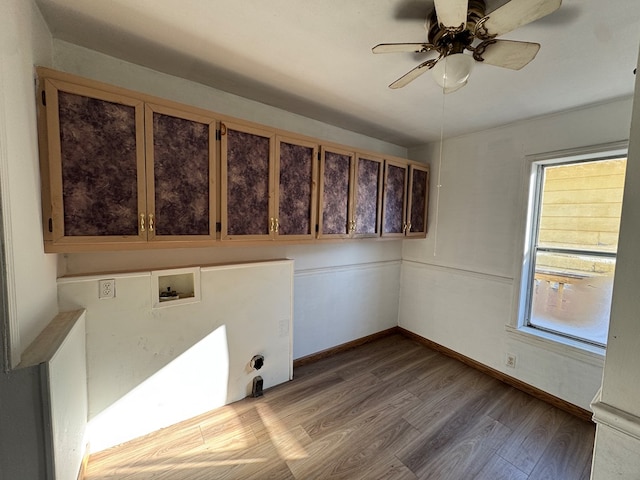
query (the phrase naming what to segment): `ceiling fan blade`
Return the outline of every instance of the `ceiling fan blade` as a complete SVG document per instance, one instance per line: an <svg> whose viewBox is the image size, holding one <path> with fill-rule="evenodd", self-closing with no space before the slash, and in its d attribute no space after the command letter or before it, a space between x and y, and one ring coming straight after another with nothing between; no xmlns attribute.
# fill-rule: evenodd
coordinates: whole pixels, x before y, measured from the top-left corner
<svg viewBox="0 0 640 480"><path fill-rule="evenodd" d="M478 45L475 50L473 58L486 64L497 66L514 70L519 70L525 66L534 59L540 48L540 44L536 43L505 40L488 40Z"/></svg>
<svg viewBox="0 0 640 480"><path fill-rule="evenodd" d="M437 63L437 59L432 59L422 63L389 85L389 88L396 89L403 87L433 67Z"/></svg>
<svg viewBox="0 0 640 480"><path fill-rule="evenodd" d="M507 33L523 25L525 25L539 19L557 10L561 5L562 0L511 0L511 1L487 15L485 22L479 21L480 26L476 34L479 38L484 39L490 38Z"/></svg>
<svg viewBox="0 0 640 480"><path fill-rule="evenodd" d="M462 28L466 25L467 15L467 0L434 0L435 9L439 24L451 29Z"/></svg>
<svg viewBox="0 0 640 480"><path fill-rule="evenodd" d="M446 27L455 29L462 26L464 28L467 18L467 12L468 0L434 0L434 3L438 22Z"/></svg>
<svg viewBox="0 0 640 480"><path fill-rule="evenodd" d="M427 43L391 43L387 44L378 44L372 48L372 52L376 54L381 53L397 53L401 52L414 53L423 53L428 52L435 49L434 45Z"/></svg>

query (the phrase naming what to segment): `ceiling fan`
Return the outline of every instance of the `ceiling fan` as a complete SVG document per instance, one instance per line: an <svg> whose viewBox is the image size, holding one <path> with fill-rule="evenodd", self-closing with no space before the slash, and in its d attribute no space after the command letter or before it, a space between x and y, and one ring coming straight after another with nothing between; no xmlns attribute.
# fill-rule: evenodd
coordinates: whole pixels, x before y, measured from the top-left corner
<svg viewBox="0 0 640 480"><path fill-rule="evenodd" d="M443 89L444 93L451 93L461 88L466 84L475 61L518 71L533 60L541 45L537 43L495 39L498 35L502 35L550 14L559 8L562 0L512 0L488 14L485 13L486 7L484 0L434 0L434 9L427 19L427 43L395 43L379 44L372 48L373 53L395 53L399 52L422 53L436 52L438 57L425 61L389 85L392 90L403 87L430 69L435 80ZM465 50L472 54L464 54Z"/></svg>

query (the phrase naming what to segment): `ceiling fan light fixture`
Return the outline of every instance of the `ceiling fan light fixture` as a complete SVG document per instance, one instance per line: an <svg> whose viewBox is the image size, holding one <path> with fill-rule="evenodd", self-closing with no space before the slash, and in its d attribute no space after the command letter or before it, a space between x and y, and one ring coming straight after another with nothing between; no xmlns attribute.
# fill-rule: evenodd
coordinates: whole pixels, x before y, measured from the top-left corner
<svg viewBox="0 0 640 480"><path fill-rule="evenodd" d="M431 69L431 73L436 83L443 89L444 93L451 93L461 88L466 84L474 65L475 61L472 56L461 53L456 53L447 56L438 61L435 66Z"/></svg>

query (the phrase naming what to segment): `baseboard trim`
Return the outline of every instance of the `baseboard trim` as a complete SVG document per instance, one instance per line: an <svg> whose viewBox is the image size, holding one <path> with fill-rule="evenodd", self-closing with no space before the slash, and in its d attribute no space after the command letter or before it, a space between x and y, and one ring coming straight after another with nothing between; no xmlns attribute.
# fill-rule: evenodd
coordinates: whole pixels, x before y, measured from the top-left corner
<svg viewBox="0 0 640 480"><path fill-rule="evenodd" d="M485 365L464 355L403 328L397 326L386 330L364 337L294 360L293 365L294 369L301 366L306 365L371 342L395 334L400 334L442 354L455 359L475 369L553 406L584 420L593 422L593 416L592 412L546 392L540 389Z"/></svg>
<svg viewBox="0 0 640 480"><path fill-rule="evenodd" d="M401 327L397 327L397 332L403 335L447 356L455 359L475 369L493 377L500 381L526 393L564 411L584 420L593 422L593 415L590 411L566 401L517 379L485 365L448 348L405 329Z"/></svg>
<svg viewBox="0 0 640 480"><path fill-rule="evenodd" d="M293 369L315 362L334 355L357 347L399 332L398 327L392 327L392 328L370 335L324 350L293 360Z"/></svg>

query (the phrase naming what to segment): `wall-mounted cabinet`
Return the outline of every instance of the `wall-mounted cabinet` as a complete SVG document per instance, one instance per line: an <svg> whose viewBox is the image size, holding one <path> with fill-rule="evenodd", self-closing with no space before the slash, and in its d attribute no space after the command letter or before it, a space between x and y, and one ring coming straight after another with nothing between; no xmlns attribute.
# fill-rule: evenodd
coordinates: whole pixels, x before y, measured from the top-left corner
<svg viewBox="0 0 640 480"><path fill-rule="evenodd" d="M146 241L146 233L139 228L140 215L146 215L145 196L144 104L138 99L51 79L45 79L43 100L46 104L46 121L50 202L46 225L51 240L55 243L114 243Z"/></svg>
<svg viewBox="0 0 640 480"><path fill-rule="evenodd" d="M145 111L147 193L146 209L147 213L146 225L141 216L141 229L146 229L148 239L152 241L186 241L215 240L216 205L215 172L216 122L214 118L183 111L157 104L146 104Z"/></svg>
<svg viewBox="0 0 640 480"><path fill-rule="evenodd" d="M428 167L336 145L322 145L319 140L221 116L204 110L39 67L38 120L40 135L44 251L60 253L77 251L204 246L215 245L218 241L251 243L265 241L300 242L334 239L425 236L428 192Z"/></svg>
<svg viewBox="0 0 640 480"><path fill-rule="evenodd" d="M429 167L400 160L386 160L385 163L382 237L426 237L427 229Z"/></svg>
<svg viewBox="0 0 640 480"><path fill-rule="evenodd" d="M271 131L240 124L226 122L221 124L221 240L266 240L272 237L273 186L275 133Z"/></svg>
<svg viewBox="0 0 640 480"><path fill-rule="evenodd" d="M221 240L312 240L315 236L317 158L318 144L291 136L281 136L272 131L238 123L222 122L221 127L221 193L222 199Z"/></svg>
<svg viewBox="0 0 640 480"><path fill-rule="evenodd" d="M387 160L385 163L384 186L384 202L382 226L382 237L401 237L405 235L406 229L406 218L408 165L406 162Z"/></svg>
<svg viewBox="0 0 640 480"><path fill-rule="evenodd" d="M48 78L44 80L42 103L46 113L40 121L46 134L46 142L41 142L47 153L43 193L45 239L51 242L55 250L77 245L91 246L174 241L215 241L215 133L216 119L204 114L160 104L153 104L118 93Z"/></svg>
<svg viewBox="0 0 640 480"><path fill-rule="evenodd" d="M429 176L430 170L428 165L411 164L409 170L409 182L407 224L405 232L407 237L425 237L427 233L428 203L429 193Z"/></svg>
<svg viewBox="0 0 640 480"><path fill-rule="evenodd" d="M318 225L318 238L348 238L353 231L353 207L352 194L355 163L355 153L335 148L321 147L320 174L319 216Z"/></svg>
<svg viewBox="0 0 640 480"><path fill-rule="evenodd" d="M318 144L293 137L276 136L276 151L275 178L277 183L275 191L274 214L272 218L274 234L276 238L291 240L312 240L315 236L317 205Z"/></svg>
<svg viewBox="0 0 640 480"><path fill-rule="evenodd" d="M324 146L321 149L320 174L320 200L318 238L355 238L376 237L380 236L380 229L383 171L383 158Z"/></svg>
<svg viewBox="0 0 640 480"><path fill-rule="evenodd" d="M372 237L376 237L380 236L380 224L382 199L383 171L384 159L373 156L358 154L356 156L354 181L355 182L353 202L352 229L352 236L356 238Z"/></svg>

